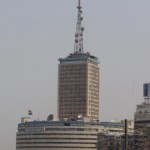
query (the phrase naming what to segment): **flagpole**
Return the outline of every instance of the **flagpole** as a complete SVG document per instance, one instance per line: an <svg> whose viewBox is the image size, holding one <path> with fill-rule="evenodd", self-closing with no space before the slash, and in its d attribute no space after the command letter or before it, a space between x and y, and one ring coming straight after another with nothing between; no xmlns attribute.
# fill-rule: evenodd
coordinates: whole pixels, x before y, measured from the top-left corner
<svg viewBox="0 0 150 150"><path fill-rule="evenodd" d="M32 111L30 110L28 110L28 117L30 120L30 116L33 115Z"/></svg>
<svg viewBox="0 0 150 150"><path fill-rule="evenodd" d="M28 120L29 118L29 110L28 112Z"/></svg>

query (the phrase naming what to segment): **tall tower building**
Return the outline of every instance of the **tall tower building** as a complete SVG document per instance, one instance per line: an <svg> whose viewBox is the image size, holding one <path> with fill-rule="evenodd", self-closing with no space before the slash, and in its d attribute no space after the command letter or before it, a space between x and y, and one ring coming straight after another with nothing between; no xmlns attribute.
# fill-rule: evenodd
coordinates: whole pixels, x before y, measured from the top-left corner
<svg viewBox="0 0 150 150"><path fill-rule="evenodd" d="M144 102L141 102L143 103L137 105L136 110L134 117L134 130L135 134L134 141L134 150L149 150L150 148L150 141L149 143L150 137L150 83L146 83L145 85L144 83L143 90Z"/></svg>
<svg viewBox="0 0 150 150"><path fill-rule="evenodd" d="M60 63L58 67L58 116L59 120L63 120L68 119L75 117L76 117L80 114L91 117L94 120L99 120L99 60L97 57L90 55L90 53L89 52L85 53L83 47L83 33L84 29L82 25L83 18L82 15L82 8L80 2L80 0L78 0L78 13L76 29L75 38L74 48L74 52L65 58L60 58L59 61Z"/></svg>

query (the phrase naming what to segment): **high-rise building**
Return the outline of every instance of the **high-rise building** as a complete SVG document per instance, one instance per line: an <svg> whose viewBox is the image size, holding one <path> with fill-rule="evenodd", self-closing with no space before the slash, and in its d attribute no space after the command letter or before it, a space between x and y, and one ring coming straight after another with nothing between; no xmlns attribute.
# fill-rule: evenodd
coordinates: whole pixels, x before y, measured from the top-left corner
<svg viewBox="0 0 150 150"><path fill-rule="evenodd" d="M150 148L150 141L149 143L150 137L150 83L146 83L148 84L144 84L143 89L144 102L141 102L143 103L137 105L136 111L134 117L134 127L135 135L134 140L135 148L133 149L138 150L149 150Z"/></svg>
<svg viewBox="0 0 150 150"><path fill-rule="evenodd" d="M78 17L77 21L75 37L74 52L65 58L60 58L59 61L60 62L58 70L58 119L63 120L77 117L80 114L91 117L91 119L95 120L99 120L99 59L96 57L89 54L91 53L85 53L83 49L83 33L84 29L82 25L82 19L83 21L82 12L82 8L80 4L80 0L79 0L78 9Z"/></svg>

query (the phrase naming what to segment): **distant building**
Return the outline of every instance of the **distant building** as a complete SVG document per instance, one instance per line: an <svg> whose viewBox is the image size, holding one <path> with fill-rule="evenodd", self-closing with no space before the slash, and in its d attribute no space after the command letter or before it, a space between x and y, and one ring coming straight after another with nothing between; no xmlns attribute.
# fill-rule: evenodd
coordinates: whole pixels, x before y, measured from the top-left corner
<svg viewBox="0 0 150 150"><path fill-rule="evenodd" d="M16 150L38 150L36 149L45 150L78 150L76 149L81 150L85 149L92 150L97 150L98 148L98 134L101 133L106 133L106 132L112 135L123 135L124 133L124 124L120 122L116 123L108 122L84 122L84 120L88 121L88 117L87 119L83 118L80 119L76 121L33 121L25 122L22 118L22 123L18 124L18 131L16 137Z"/></svg>
<svg viewBox="0 0 150 150"><path fill-rule="evenodd" d="M82 19L83 21L81 6L80 7L80 2L79 0L78 11L78 17L76 29L75 40L74 49L74 53L71 54L65 58L60 58L59 61L60 62L58 70L58 117L61 121L72 118L75 118L80 114L91 117L91 119L95 120L99 120L99 73L100 75L99 66L99 61L97 57L90 55L90 53L84 53L83 48L83 33L84 29L82 26Z"/></svg>
<svg viewBox="0 0 150 150"><path fill-rule="evenodd" d="M149 150L150 148L150 141L149 143L150 139L150 103L144 102L141 104L137 105L136 112L134 117L135 123L135 128L134 126L135 132L135 150Z"/></svg>
<svg viewBox="0 0 150 150"><path fill-rule="evenodd" d="M144 102L140 103L142 104L137 105L136 111L134 116L134 120L135 128L134 126L135 134L134 140L135 146L135 150L149 150L150 148L150 83L146 84L144 84L143 89Z"/></svg>
<svg viewBox="0 0 150 150"><path fill-rule="evenodd" d="M110 124L110 128L108 128L108 126L107 125L107 130L103 131L98 133L97 149L100 150L125 150L125 132L124 121L118 122L114 122L114 121L110 123L108 121L108 124ZM127 126L127 132L128 136L127 137L127 145L128 149L126 150L134 150L134 122L132 121L128 121Z"/></svg>
<svg viewBox="0 0 150 150"><path fill-rule="evenodd" d="M124 134L120 135L114 134L114 135L107 133L99 133L98 136L98 149L96 150L125 150L125 138ZM134 150L134 138L133 134L129 135L128 136L128 150Z"/></svg>

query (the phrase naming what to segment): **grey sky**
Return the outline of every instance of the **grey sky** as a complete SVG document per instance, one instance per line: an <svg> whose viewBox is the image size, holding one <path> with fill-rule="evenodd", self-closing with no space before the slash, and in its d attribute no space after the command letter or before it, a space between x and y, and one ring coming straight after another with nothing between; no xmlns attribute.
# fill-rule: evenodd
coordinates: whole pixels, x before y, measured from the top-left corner
<svg viewBox="0 0 150 150"><path fill-rule="evenodd" d="M57 114L57 72L58 58L67 56L71 52L73 52L73 48L77 10L76 11L77 0L0 0L0 116L1 120L0 127L0 149L5 150L15 150L15 135L17 130L17 126L22 116L27 116L27 110L31 109L34 114L33 118L45 119L51 113ZM101 100L100 104L102 121L107 121L113 118L124 119L132 119L135 111L136 105L142 101L142 87L144 82L150 82L150 71L149 67L150 61L150 0L83 0L84 22L85 31L84 36L84 50L100 58L101 78L100 86L101 90Z"/></svg>

